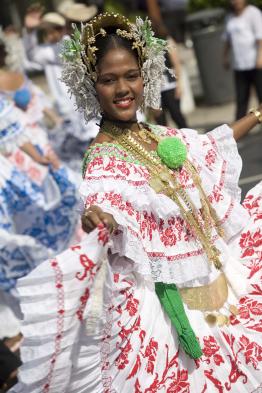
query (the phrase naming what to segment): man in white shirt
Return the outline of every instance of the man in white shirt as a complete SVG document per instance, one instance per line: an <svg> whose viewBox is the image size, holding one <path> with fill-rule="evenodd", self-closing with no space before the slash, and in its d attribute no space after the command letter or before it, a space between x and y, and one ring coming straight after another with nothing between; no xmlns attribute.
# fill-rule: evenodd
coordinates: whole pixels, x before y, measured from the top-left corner
<svg viewBox="0 0 262 393"><path fill-rule="evenodd" d="M246 0L230 0L232 11L227 18L224 38L225 43L224 52L224 63L225 67L229 67L229 51L232 51L233 66L235 77L236 100L237 106L236 115L236 119L243 117L247 112L248 103L250 95L251 87L254 85L259 102L262 102L262 12L257 8L248 4Z"/></svg>

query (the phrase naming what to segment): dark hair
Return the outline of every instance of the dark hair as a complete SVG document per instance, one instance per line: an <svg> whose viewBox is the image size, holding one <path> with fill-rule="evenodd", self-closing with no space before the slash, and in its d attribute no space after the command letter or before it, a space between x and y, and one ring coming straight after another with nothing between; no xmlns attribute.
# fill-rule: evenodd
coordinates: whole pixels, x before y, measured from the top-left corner
<svg viewBox="0 0 262 393"><path fill-rule="evenodd" d="M133 49L132 50L132 46L133 42L116 34L115 30L111 32L107 30L107 34L105 37L99 36L96 40L96 44L95 44L98 49L96 53L97 61L97 65L110 49L112 49L121 48L126 50L136 57L136 58L138 62L138 55L137 50Z"/></svg>

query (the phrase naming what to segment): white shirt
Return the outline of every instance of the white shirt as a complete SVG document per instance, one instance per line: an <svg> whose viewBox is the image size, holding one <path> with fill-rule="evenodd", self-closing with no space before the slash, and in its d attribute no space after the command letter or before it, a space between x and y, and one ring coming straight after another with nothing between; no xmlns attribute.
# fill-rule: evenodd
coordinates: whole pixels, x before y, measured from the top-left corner
<svg viewBox="0 0 262 393"><path fill-rule="evenodd" d="M240 15L230 14L227 20L224 39L230 41L233 55L233 68L236 70L247 70L254 69L256 66L258 40L262 40L262 12L256 7L249 4Z"/></svg>

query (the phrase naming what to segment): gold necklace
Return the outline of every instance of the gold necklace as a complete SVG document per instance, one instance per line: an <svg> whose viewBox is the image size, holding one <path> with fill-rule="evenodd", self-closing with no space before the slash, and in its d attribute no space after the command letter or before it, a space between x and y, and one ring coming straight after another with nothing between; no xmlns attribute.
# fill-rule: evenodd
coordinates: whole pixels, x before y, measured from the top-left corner
<svg viewBox="0 0 262 393"><path fill-rule="evenodd" d="M116 126L107 123L100 128L102 132L112 137L126 150L130 152L135 158L146 166L150 173L151 177L149 183L152 188L158 193L162 192L174 201L180 209L182 215L193 231L196 237L202 245L207 255L210 262L214 264L218 270L222 266L219 258L220 252L213 243L212 236L212 227L215 227L221 237L222 233L217 216L208 199L206 196L201 184L201 180L193 164L187 160L185 164L186 168L192 176L195 185L199 191L202 208L200 214L186 192L177 179L175 172L171 170L164 165L159 157L148 151L133 137L130 130L126 129L124 132ZM160 139L154 134L145 129L147 136L158 143Z"/></svg>
<svg viewBox="0 0 262 393"><path fill-rule="evenodd" d="M144 142L147 144L151 145L152 141L152 140L151 136L148 136L148 133L146 129L142 127L140 123L138 124L140 129L137 133L138 137Z"/></svg>

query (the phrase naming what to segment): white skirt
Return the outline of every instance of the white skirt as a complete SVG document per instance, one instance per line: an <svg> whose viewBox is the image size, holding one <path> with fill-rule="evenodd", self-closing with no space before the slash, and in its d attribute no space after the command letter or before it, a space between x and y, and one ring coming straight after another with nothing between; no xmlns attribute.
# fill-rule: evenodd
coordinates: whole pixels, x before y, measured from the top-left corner
<svg viewBox="0 0 262 393"><path fill-rule="evenodd" d="M88 236L87 241L59 255L56 259L44 262L25 278L21 280L19 288L25 320L23 325L24 343L21 354L24 364L21 368L19 376L20 382L9 392L38 393L181 393L228 392L243 393L260 392L262 388L262 340L261 335L262 295L261 276L262 242L261 224L262 216L262 183L251 191L244 204L250 213L250 220L247 226L242 232L230 245L232 255L244 269L246 282L249 289L246 295L237 300L231 289L229 296L230 303L235 303L239 311L237 316L231 315L226 305L219 311L230 316L228 324L223 326L209 326L202 312L185 308L191 324L199 340L204 355L196 361L188 357L179 344L176 332L160 304L152 283L132 270L132 265L123 265L120 258L117 264L108 264L103 293L104 300L101 306L101 317L94 332L90 335L90 319L100 313L99 304L95 303L95 293L93 288L99 292L99 286L95 281L101 262L106 257L107 248L103 246L107 240L106 235L102 230L94 231Z"/></svg>

